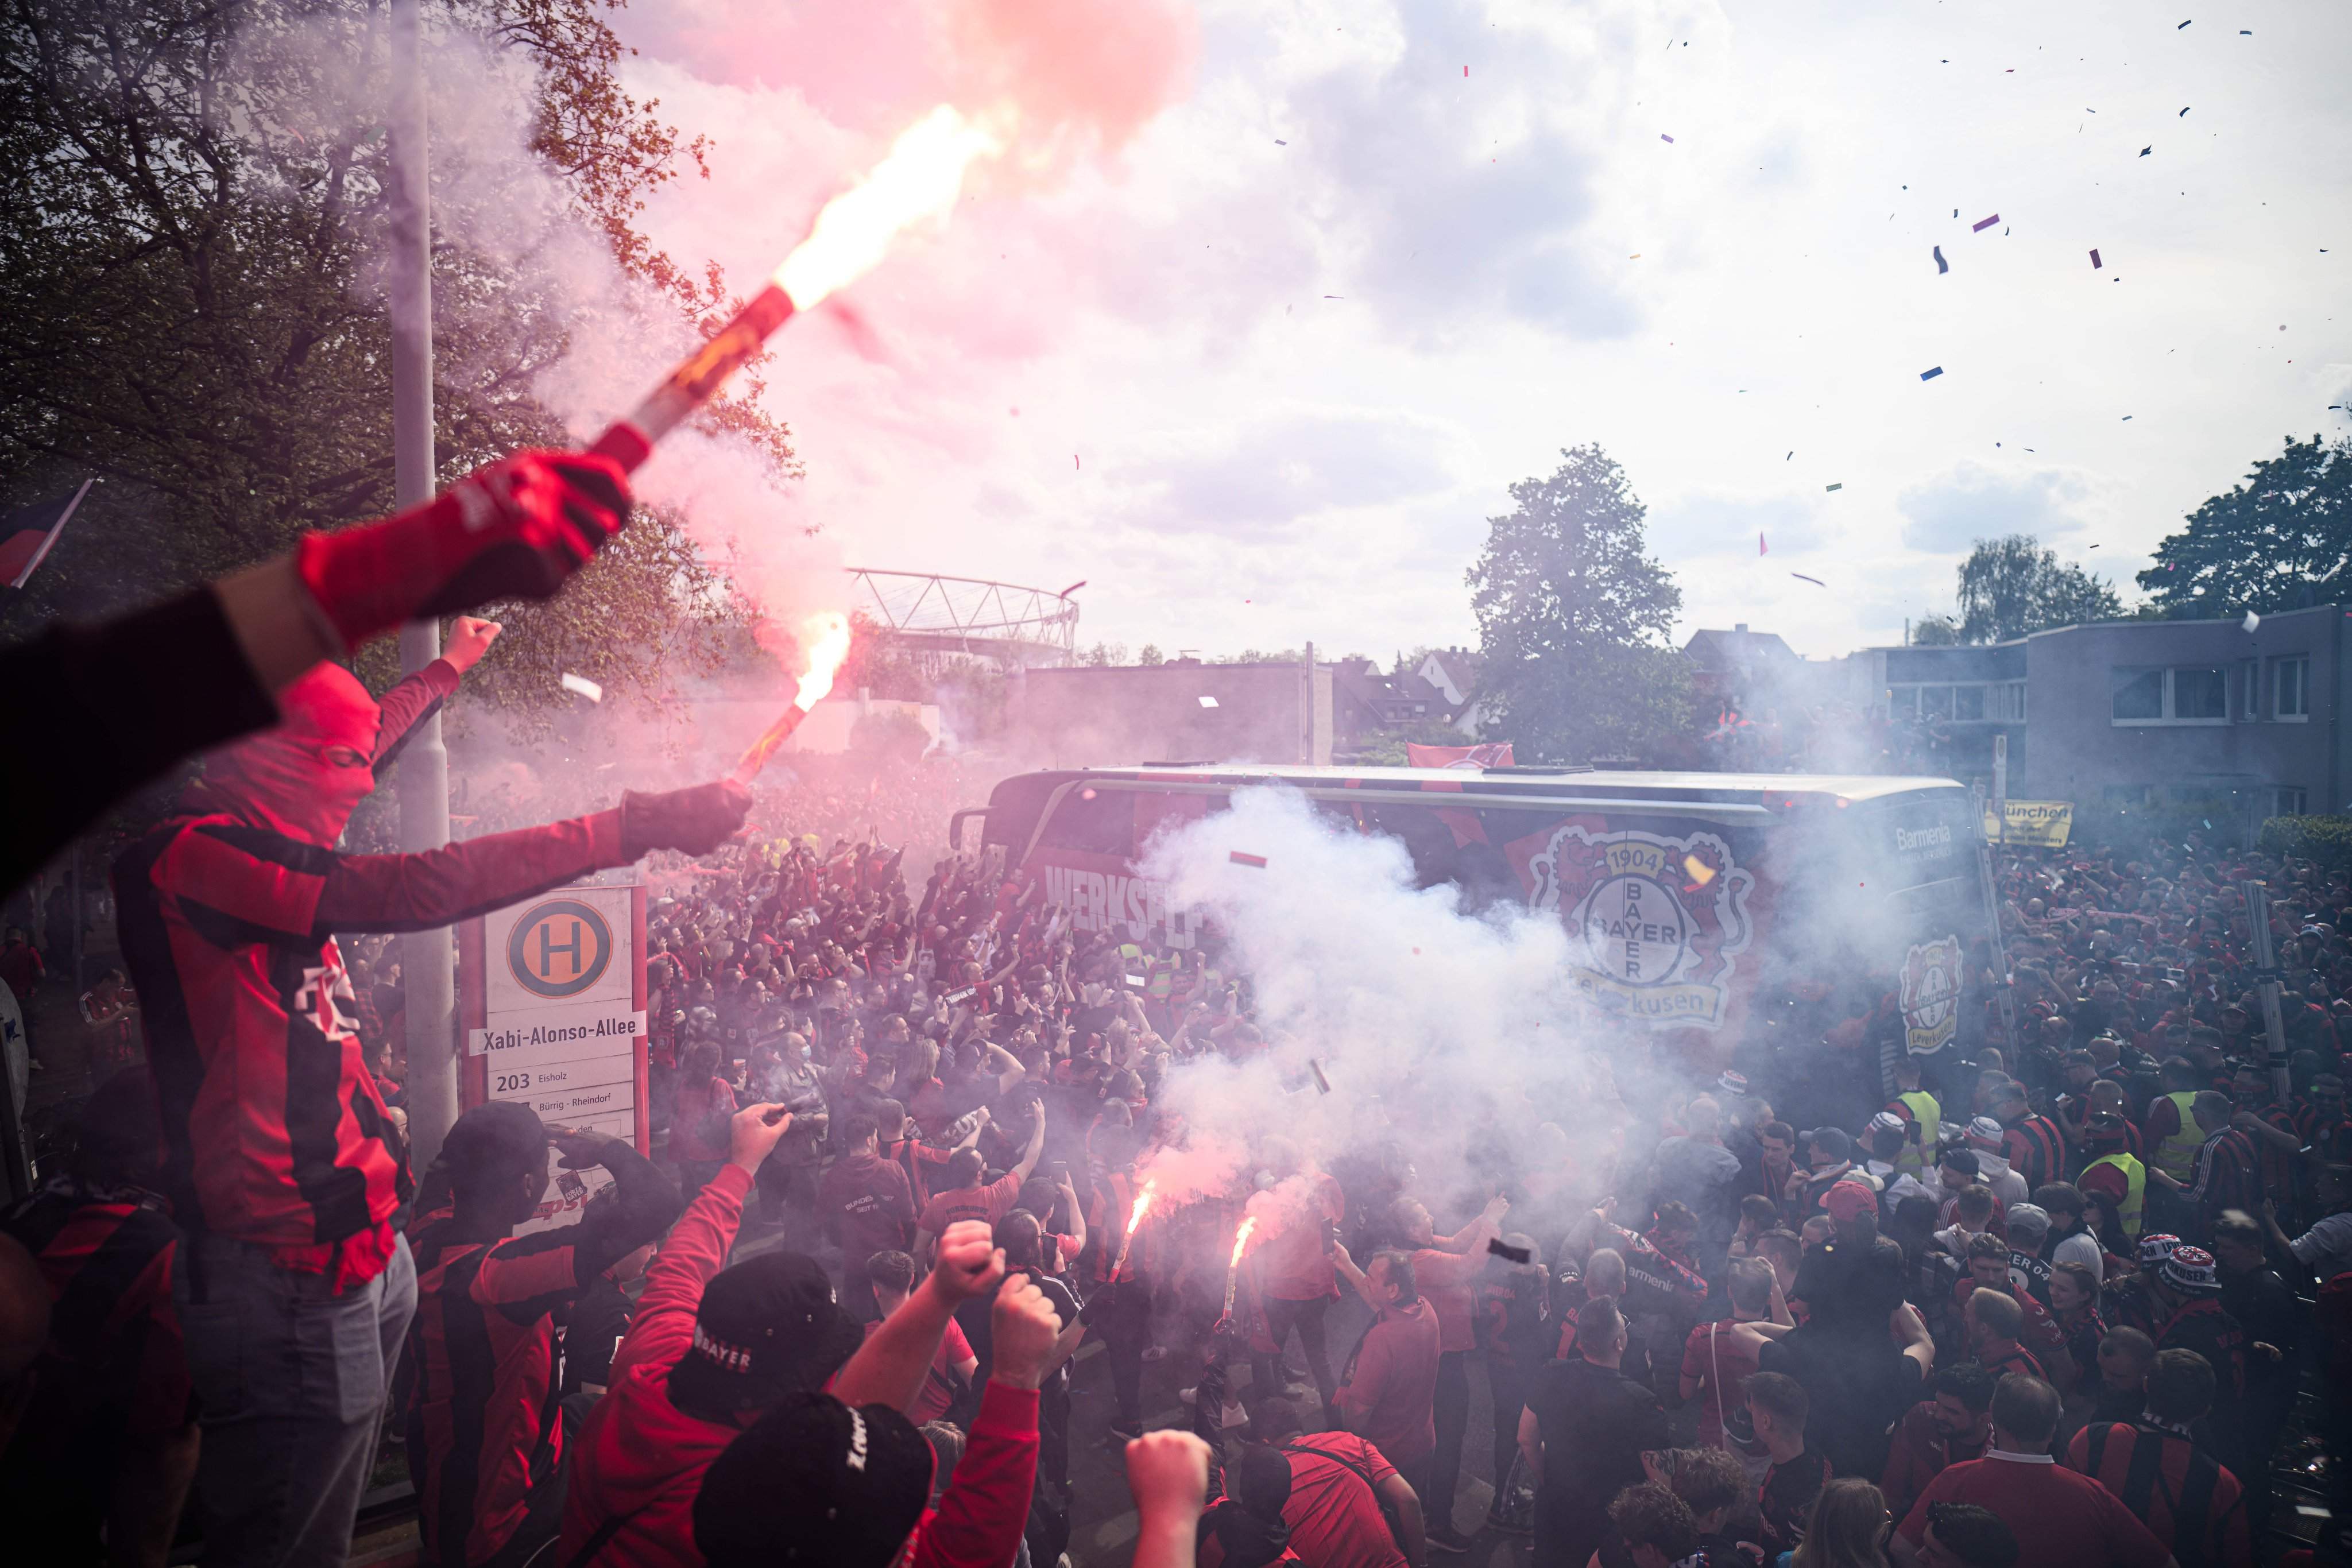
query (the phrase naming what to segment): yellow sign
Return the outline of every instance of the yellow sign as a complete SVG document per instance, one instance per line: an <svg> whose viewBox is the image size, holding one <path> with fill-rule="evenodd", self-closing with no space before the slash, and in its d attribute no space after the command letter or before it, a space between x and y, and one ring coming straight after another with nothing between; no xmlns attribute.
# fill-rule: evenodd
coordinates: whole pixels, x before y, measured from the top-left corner
<svg viewBox="0 0 2352 1568"><path fill-rule="evenodd" d="M2013 846L2064 848L2071 831L2072 802L2032 801L2011 799L2004 801L2007 830L2004 841ZM1983 831L1988 841L1998 843L2004 841L2000 820L1996 817L1991 802L1988 802L1983 821Z"/></svg>

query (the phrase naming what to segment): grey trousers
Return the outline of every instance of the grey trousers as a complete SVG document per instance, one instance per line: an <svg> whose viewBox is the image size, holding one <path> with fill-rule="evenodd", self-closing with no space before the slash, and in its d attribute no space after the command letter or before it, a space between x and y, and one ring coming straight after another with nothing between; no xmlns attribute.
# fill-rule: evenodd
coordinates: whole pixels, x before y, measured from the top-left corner
<svg viewBox="0 0 2352 1568"><path fill-rule="evenodd" d="M331 1295L325 1277L284 1270L270 1261L268 1250L219 1236L191 1237L173 1282L204 1435L197 1486L204 1508L205 1563L252 1568L341 1565L349 1556L356 1511L370 1472L394 1364L416 1303L416 1277L407 1241L402 1237L382 1275Z"/></svg>

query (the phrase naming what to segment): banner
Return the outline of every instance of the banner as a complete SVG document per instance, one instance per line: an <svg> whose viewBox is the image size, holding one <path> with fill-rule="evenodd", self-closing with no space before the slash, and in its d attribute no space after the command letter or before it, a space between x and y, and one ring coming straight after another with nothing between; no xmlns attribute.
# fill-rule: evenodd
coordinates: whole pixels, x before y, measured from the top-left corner
<svg viewBox="0 0 2352 1568"><path fill-rule="evenodd" d="M1514 766L1512 742L1490 743L1460 747L1425 745L1407 742L1408 765L1416 768L1449 768L1469 770L1481 770L1486 768Z"/></svg>
<svg viewBox="0 0 2352 1568"><path fill-rule="evenodd" d="M2071 830L2072 802L2009 800L2004 803L2007 827L2006 843L2019 846L2061 848L2066 846ZM1983 817L1983 832L1988 842L2003 842L2000 820L1990 802Z"/></svg>
<svg viewBox="0 0 2352 1568"><path fill-rule="evenodd" d="M1567 928L1572 946L1571 983L1610 1012L1648 1027L1717 1029L1724 1021L1737 956L1746 950L1753 928L1747 903L1754 874L1736 863L1726 840L1705 829L1676 836L1612 827L1595 819L1571 818L1547 831L1515 841L1505 852L1522 870L1532 907L1555 911Z"/></svg>

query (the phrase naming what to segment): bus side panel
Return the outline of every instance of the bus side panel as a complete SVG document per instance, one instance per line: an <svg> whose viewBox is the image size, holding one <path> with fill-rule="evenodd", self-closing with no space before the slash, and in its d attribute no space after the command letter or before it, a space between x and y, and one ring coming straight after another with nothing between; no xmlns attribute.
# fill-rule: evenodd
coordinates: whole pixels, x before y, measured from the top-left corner
<svg viewBox="0 0 2352 1568"><path fill-rule="evenodd" d="M1577 985L1606 1014L1675 1037L1681 1053L1704 1061L1727 1061L1741 1031L1769 944L1778 890L1757 835L1728 832L1712 824L1668 817L1574 814L1542 821L1532 814L1512 813L1501 852L1518 876L1528 907L1553 912L1562 922L1579 956L1571 962Z"/></svg>

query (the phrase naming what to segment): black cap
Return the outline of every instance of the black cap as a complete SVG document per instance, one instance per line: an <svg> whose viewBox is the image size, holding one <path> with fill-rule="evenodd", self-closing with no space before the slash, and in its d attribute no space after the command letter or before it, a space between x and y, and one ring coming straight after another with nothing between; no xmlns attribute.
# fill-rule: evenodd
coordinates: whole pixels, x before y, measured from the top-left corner
<svg viewBox="0 0 2352 1568"><path fill-rule="evenodd" d="M669 1396L682 1409L720 1416L772 1404L789 1394L815 1390L853 1354L861 1337L858 1324L836 1303L832 1285L822 1266L803 1254L775 1250L723 1270L709 1282L699 1304L692 1344L668 1375Z"/></svg>
<svg viewBox="0 0 2352 1568"><path fill-rule="evenodd" d="M792 1563L824 1563L828 1568L885 1568L896 1559L929 1501L933 1465L931 1444L904 1416L882 1404L853 1409L827 1394L803 1393L791 1396L730 1443L706 1471L693 1506L694 1541L710 1568Z"/></svg>

